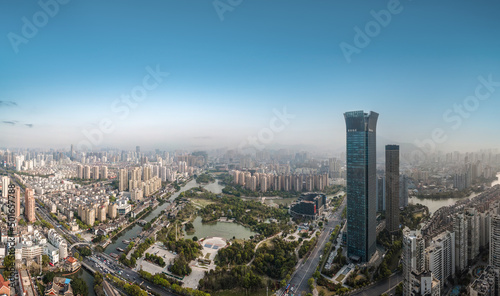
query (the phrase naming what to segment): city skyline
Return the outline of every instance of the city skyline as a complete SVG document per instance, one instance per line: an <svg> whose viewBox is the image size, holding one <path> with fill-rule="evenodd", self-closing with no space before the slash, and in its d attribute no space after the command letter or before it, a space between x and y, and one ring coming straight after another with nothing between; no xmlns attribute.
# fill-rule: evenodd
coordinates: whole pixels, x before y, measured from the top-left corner
<svg viewBox="0 0 500 296"><path fill-rule="evenodd" d="M136 1L0 0L0 267L0 295L116 295L201 296L220 295L331 296L500 295L500 137L496 137L500 96L500 1L488 0L471 1L355 0L323 1L278 0Z"/></svg>
<svg viewBox="0 0 500 296"><path fill-rule="evenodd" d="M0 75L3 84L0 91L1 147L65 147L87 140L85 133L97 128L102 120L109 119L114 127L92 148L134 146L139 142L144 149L185 147L203 149L223 147L234 148L270 126L270 121L285 108L293 116L265 147L313 146L321 150L341 151L345 141L341 114L344 110L375 109L384 115L379 124L380 143L413 144L437 137L436 149L461 151L500 147L500 140L480 135L494 132L495 110L500 106L497 98L500 41L494 35L500 21L496 16L499 6L495 1L484 1L482 5L447 1L431 7L423 2L387 2L374 4L361 2L319 3L312 5L300 1L246 2L223 14L223 18L210 2L199 4L151 1L148 5L102 3L92 2L59 4L57 10L30 38L23 30L43 8L36 2L19 1L0 6L10 13L2 19L0 50L3 65ZM378 19L380 31L353 54L345 54L346 45L356 46L358 30ZM121 95L130 96L135 86L141 86L148 75L147 83L151 88L144 99L131 105L125 104ZM184 18L194 22L195 26L182 26ZM389 17L385 13L391 3L396 3ZM486 99L467 100L476 95Z"/></svg>

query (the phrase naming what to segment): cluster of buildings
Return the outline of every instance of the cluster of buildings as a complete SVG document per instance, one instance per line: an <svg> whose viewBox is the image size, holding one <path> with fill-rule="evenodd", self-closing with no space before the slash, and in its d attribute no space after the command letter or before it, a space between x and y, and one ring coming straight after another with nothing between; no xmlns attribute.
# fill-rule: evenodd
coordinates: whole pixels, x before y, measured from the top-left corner
<svg viewBox="0 0 500 296"><path fill-rule="evenodd" d="M80 179L92 179L96 180L101 179L107 179L108 177L108 167L106 166L96 166L98 165L93 166L77 164L76 169L76 177Z"/></svg>
<svg viewBox="0 0 500 296"><path fill-rule="evenodd" d="M469 295L494 296L499 290L498 278L500 269L500 206L497 204L487 211L480 213L475 208L467 208L451 217L452 225L451 230L446 230L436 236L427 239L419 230L412 230L405 228L403 232L403 247L402 258L404 295L440 295L446 282L456 276L464 272L468 272L471 267L476 262L481 250L489 245L489 266L480 277L467 287ZM431 279L430 283L425 279Z"/></svg>
<svg viewBox="0 0 500 296"><path fill-rule="evenodd" d="M73 190L78 188L80 186L70 181L66 181L64 176L58 173L54 173L56 174L47 177L33 176L29 176L14 174L14 176L19 182L27 187L32 188L37 195L49 194L55 192L61 192Z"/></svg>
<svg viewBox="0 0 500 296"><path fill-rule="evenodd" d="M68 257L68 246L67 241L52 229L45 231L47 229L35 228L31 225L24 227L18 227L19 230L12 234L16 244L15 247L15 253L16 267L19 268L23 265L31 266L34 261L41 265L42 255L48 255L50 262L55 265ZM2 245L0 249L0 259L3 260L7 254L6 249L7 243L9 238L8 233L8 228L5 226L0 229L0 241Z"/></svg>
<svg viewBox="0 0 500 296"><path fill-rule="evenodd" d="M500 156L495 152L490 151L487 153L462 153L456 152L447 154L446 161L442 159L438 162L427 162L419 167L411 168L410 178L415 182L416 188L420 194L436 194L453 191L460 191L475 186L480 186L495 177L497 169L500 165Z"/></svg>
<svg viewBox="0 0 500 296"><path fill-rule="evenodd" d="M73 296L73 291L70 283L71 281L70 279L59 277L54 277L52 281L48 283L46 287L44 292L45 296Z"/></svg>
<svg viewBox="0 0 500 296"><path fill-rule="evenodd" d="M90 226L93 226L96 220L101 222L105 222L108 218L112 220L116 218L118 214L118 203L113 203L111 204L107 201L100 204L96 203L89 205L79 205L77 209L79 218L80 217L81 221Z"/></svg>
<svg viewBox="0 0 500 296"><path fill-rule="evenodd" d="M492 167L488 165L484 166L480 160L476 160L475 162L468 162L454 174L453 179L453 187L459 190L463 190L467 188L472 186L474 181L481 177L488 179L495 176L496 171Z"/></svg>
<svg viewBox="0 0 500 296"><path fill-rule="evenodd" d="M33 222L36 220L35 211L35 204L34 191L28 187L25 191L24 202L24 208L21 207L21 190L19 186L15 186L13 195L14 197L14 209L13 214L16 219L20 218L21 214L24 213L24 217L27 222ZM3 213L10 213L8 205L11 204L8 200L9 199L8 188L10 184L10 178L6 176L2 176L2 204L1 208Z"/></svg>
<svg viewBox="0 0 500 296"><path fill-rule="evenodd" d="M146 166L143 168L139 167L135 167L130 169L124 168L119 170L119 191L129 191L131 194L132 200L140 201L143 197L148 197L150 196L161 188L161 180L159 177L152 174L151 166Z"/></svg>
<svg viewBox="0 0 500 296"><path fill-rule="evenodd" d="M297 217L309 219L316 219L321 216L326 207L327 200L326 195L318 193L303 193L296 202L292 203L289 212L293 217Z"/></svg>
<svg viewBox="0 0 500 296"><path fill-rule="evenodd" d="M328 174L279 174L281 175L253 172L247 171L231 170L230 174L233 178L233 183L240 185L252 191L258 191L262 192L273 191L293 191L298 192L309 191L307 192L316 191L322 191L328 184Z"/></svg>
<svg viewBox="0 0 500 296"><path fill-rule="evenodd" d="M87 217L81 220L92 227L93 223L89 224L88 221L103 221L107 220L106 217L113 219L117 217L117 205L110 203L110 196L118 195L118 191L113 191L104 186L98 186L94 187L84 187L63 191L59 191L38 195L37 198L40 203L47 208L49 212L57 215L59 220L63 220L70 221L74 219L74 212L78 212L79 217L82 218ZM86 216L81 209L87 210ZM102 206L106 205L104 210Z"/></svg>
<svg viewBox="0 0 500 296"><path fill-rule="evenodd" d="M176 157L178 161L174 162L165 161L161 157L157 157L156 162L152 163L146 162L140 166L120 168L118 177L119 183L119 192L128 191L133 195L133 199L139 200L143 197L148 197L161 188L162 182L174 182L181 178L186 178L198 172L200 170L188 164L192 163L196 163L200 162L198 157L190 155L182 155Z"/></svg>

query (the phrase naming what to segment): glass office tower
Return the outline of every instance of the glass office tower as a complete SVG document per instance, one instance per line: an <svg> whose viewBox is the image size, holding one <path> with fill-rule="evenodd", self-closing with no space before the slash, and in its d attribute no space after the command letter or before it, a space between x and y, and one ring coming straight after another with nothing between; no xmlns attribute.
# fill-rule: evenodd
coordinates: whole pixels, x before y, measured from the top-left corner
<svg viewBox="0 0 500 296"><path fill-rule="evenodd" d="M344 112L347 133L346 137L347 191L347 252L349 257L355 261L368 262L376 250L376 184L377 180L376 173L376 126L378 117L378 113L372 112L368 114L361 111Z"/></svg>
<svg viewBox="0 0 500 296"><path fill-rule="evenodd" d="M394 233L398 231L400 223L399 219L400 189L399 158L399 145L386 145L385 158L385 168L386 182L386 228L390 233Z"/></svg>

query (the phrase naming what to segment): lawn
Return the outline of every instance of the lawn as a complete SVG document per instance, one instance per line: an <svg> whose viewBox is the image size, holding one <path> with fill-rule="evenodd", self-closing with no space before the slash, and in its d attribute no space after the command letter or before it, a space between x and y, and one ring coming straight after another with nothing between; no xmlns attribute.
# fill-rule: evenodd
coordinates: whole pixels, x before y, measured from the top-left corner
<svg viewBox="0 0 500 296"><path fill-rule="evenodd" d="M267 239L259 245L259 248L264 247L262 246L267 245L267 248L270 249L274 248L274 243L273 245L272 239Z"/></svg>
<svg viewBox="0 0 500 296"><path fill-rule="evenodd" d="M416 213L413 215L414 219L422 218L423 216L423 212L418 212L420 213Z"/></svg>
<svg viewBox="0 0 500 296"><path fill-rule="evenodd" d="M195 204L196 204L202 207L207 207L205 206L215 203L209 200L197 198L191 198L190 200Z"/></svg>
<svg viewBox="0 0 500 296"><path fill-rule="evenodd" d="M341 282L345 277L345 276L346 275L343 274L339 275L336 279L337 282Z"/></svg>
<svg viewBox="0 0 500 296"><path fill-rule="evenodd" d="M402 250L400 249L397 253L392 256L390 262L388 262L388 266L389 270L393 271L394 270L398 267L398 265Z"/></svg>
<svg viewBox="0 0 500 296"><path fill-rule="evenodd" d="M317 286L316 291L317 289L318 293L321 291L323 291L325 296L331 296L336 295L335 293L322 286Z"/></svg>

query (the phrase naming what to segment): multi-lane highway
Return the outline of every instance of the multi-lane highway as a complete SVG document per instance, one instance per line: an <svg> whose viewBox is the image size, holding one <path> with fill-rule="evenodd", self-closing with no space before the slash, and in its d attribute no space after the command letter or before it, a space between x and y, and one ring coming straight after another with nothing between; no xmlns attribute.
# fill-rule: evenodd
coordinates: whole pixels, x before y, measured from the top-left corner
<svg viewBox="0 0 500 296"><path fill-rule="evenodd" d="M309 292L308 279L311 278L318 265L326 242L328 242L331 232L336 226L341 224L341 215L346 204L346 198L342 203L334 213L329 215L328 220L321 234L320 235L317 243L306 260L299 261L298 266L289 283L292 288L293 285L293 295L301 295L302 291Z"/></svg>

